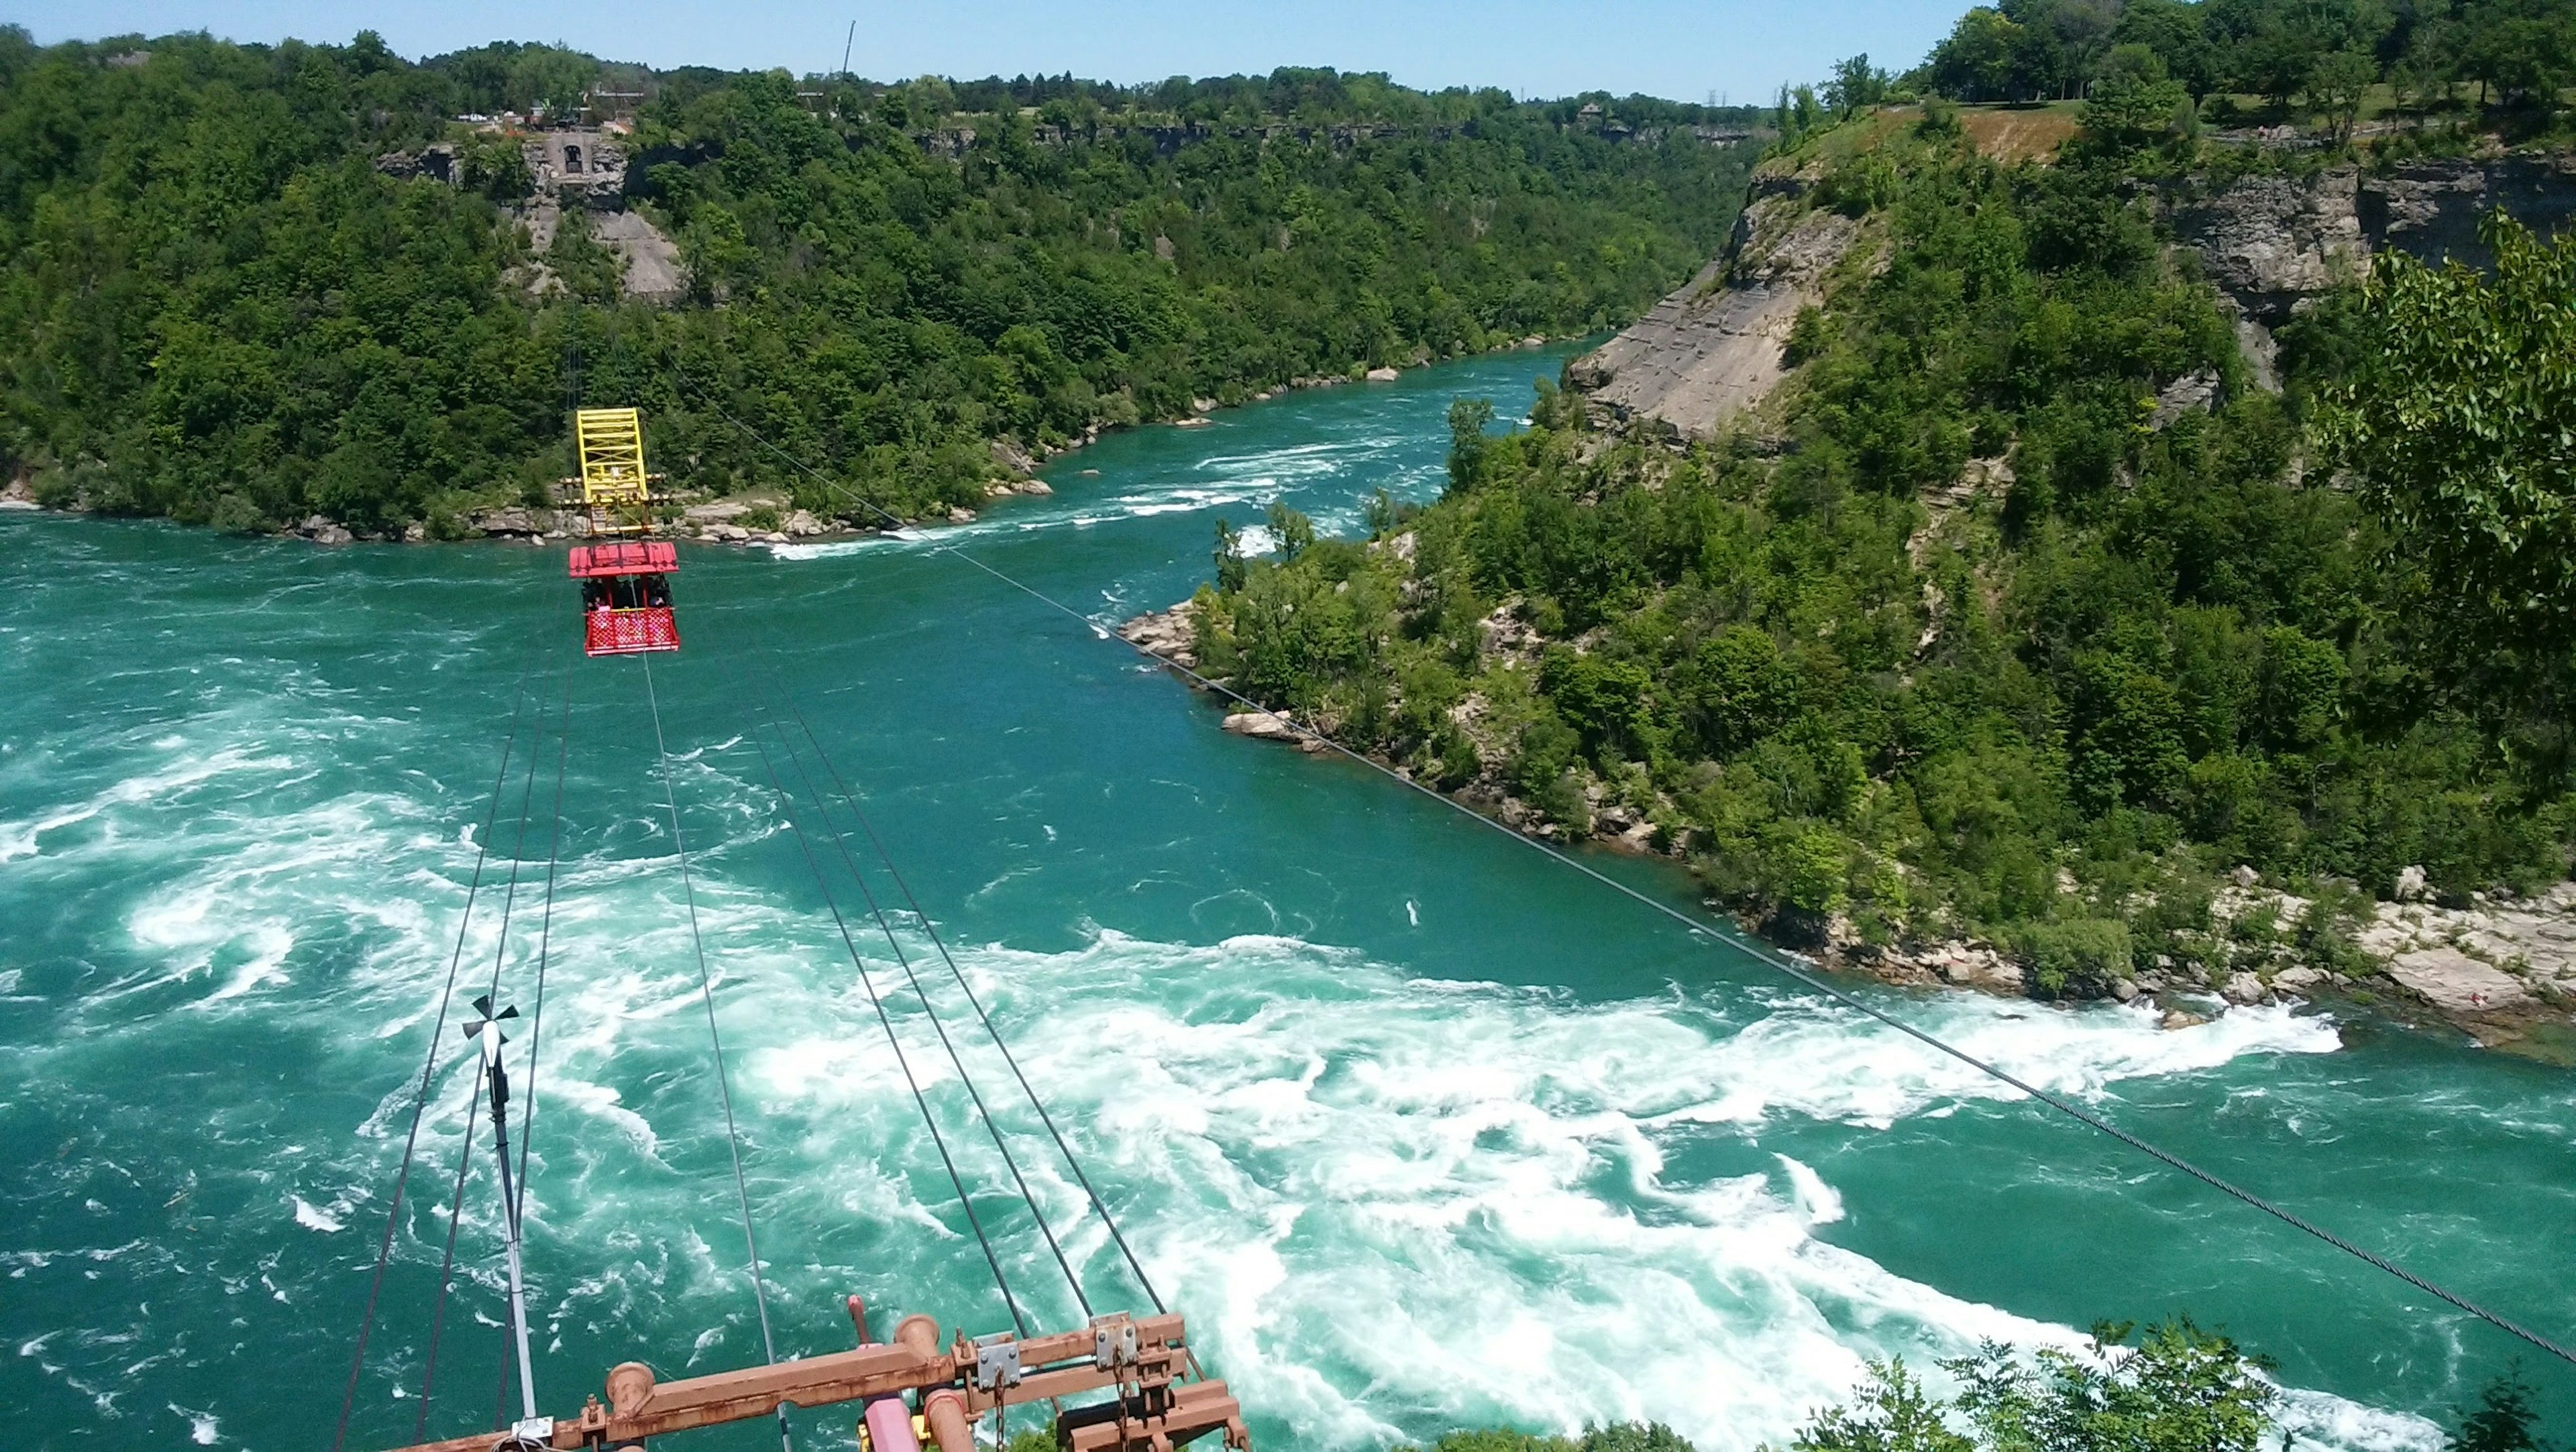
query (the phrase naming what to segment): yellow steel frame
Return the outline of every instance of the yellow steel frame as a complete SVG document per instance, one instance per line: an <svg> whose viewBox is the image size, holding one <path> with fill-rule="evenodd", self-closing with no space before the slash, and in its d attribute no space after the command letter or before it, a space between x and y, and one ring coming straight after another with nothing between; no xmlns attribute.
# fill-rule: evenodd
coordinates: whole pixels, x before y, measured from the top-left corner
<svg viewBox="0 0 2576 1452"><path fill-rule="evenodd" d="M639 409L627 408L577 410L575 422L585 502L594 506L644 503L649 498Z"/></svg>
<svg viewBox="0 0 2576 1452"><path fill-rule="evenodd" d="M640 412L632 407L576 410L575 423L583 501L591 513L594 533L637 533L649 528L652 477L646 470Z"/></svg>

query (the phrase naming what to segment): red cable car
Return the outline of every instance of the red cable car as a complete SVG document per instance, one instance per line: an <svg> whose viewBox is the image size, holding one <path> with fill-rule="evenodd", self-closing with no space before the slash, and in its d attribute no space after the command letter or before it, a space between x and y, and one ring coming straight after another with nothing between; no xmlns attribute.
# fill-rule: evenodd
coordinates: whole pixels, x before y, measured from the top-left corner
<svg viewBox="0 0 2576 1452"><path fill-rule="evenodd" d="M582 582L582 612L585 628L585 654L593 657L679 650L680 646L667 576L678 568L676 545L667 541L620 541L571 548L570 577Z"/></svg>

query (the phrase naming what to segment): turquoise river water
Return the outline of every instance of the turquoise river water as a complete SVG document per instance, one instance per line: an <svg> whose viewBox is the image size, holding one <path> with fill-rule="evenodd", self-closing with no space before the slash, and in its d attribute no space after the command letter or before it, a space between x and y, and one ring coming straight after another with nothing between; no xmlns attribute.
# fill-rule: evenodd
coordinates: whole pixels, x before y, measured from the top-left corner
<svg viewBox="0 0 2576 1452"><path fill-rule="evenodd" d="M2272 1356L2300 1440L2361 1449L2433 1448L2452 1408L2516 1358L2507 1338L1991 1084L1360 768L1226 735L1206 703L1126 650L913 538L769 550L687 548L677 584L687 651L654 663L782 1356L847 1346L843 1294L985 1332L1008 1321L757 752L760 701L783 688L814 724L1211 1367L1237 1389L1271 1450L1375 1448L1460 1425L1660 1418L1718 1452L1778 1443L1880 1355L1924 1365L1989 1339L2062 1344L2093 1322L2189 1312ZM539 1388L564 1409L630 1356L671 1376L755 1362L761 1350L640 663L582 660L561 548L313 546L22 512L0 515L0 1383L20 1446L319 1448L335 1423L392 1177L525 667L525 704L462 977L532 1008L556 760L567 764L527 1216ZM2144 1012L1886 993L1896 1010L2561 1339L2576 1339L2576 1090L2568 1074L2342 1015L2257 1008L2165 1033ZM1052 499L1015 499L939 536L1106 622L1182 598L1206 571L1213 518L1284 500L1347 532L1372 491L1435 496L1453 395L1517 402L1556 360L1522 353L1118 435L1051 468ZM471 1068L452 1017L349 1445L410 1442ZM882 939L857 938L1030 1319L1072 1326L1080 1315ZM489 1426L502 1347L495 1189L474 1170L429 1431ZM1142 1303L988 1044L961 1032L958 1047L1100 1307ZM2576 1375L2524 1357L2562 1439L2576 1426ZM848 1445L850 1412L799 1414L800 1446ZM1693 900L1677 871L1603 858L1646 890ZM697 1444L772 1446L757 1423Z"/></svg>

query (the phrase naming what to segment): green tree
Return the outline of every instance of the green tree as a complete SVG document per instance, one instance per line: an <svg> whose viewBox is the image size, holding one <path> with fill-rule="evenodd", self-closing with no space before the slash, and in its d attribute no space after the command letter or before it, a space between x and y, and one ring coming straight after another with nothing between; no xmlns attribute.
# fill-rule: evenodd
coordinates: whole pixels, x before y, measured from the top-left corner
<svg viewBox="0 0 2576 1452"><path fill-rule="evenodd" d="M1490 399L1470 399L1462 397L1453 401L1447 411L1447 423L1451 438L1447 466L1451 490L1465 490L1473 488L1488 450L1489 439L1485 431L1494 416L1494 408Z"/></svg>
<svg viewBox="0 0 2576 1452"><path fill-rule="evenodd" d="M1869 1364L1869 1377L1849 1405L1824 1409L1797 1433L1791 1444L1795 1452L1976 1452L1976 1443L1947 1425L1943 1403L1928 1392L1919 1377L1909 1372L1900 1357Z"/></svg>
<svg viewBox="0 0 2576 1452"><path fill-rule="evenodd" d="M1212 556L1217 587L1221 592L1232 593L1241 590L1245 582L1246 562L1243 555L1240 534L1227 519L1220 517L1215 521L1215 543Z"/></svg>
<svg viewBox="0 0 2576 1452"><path fill-rule="evenodd" d="M1926 65L1933 85L1959 100L1974 101L2018 99L2013 93L2016 60L2023 46L2024 28L1995 8L1980 6L1969 9L1955 24L1950 34L1936 47Z"/></svg>
<svg viewBox="0 0 2576 1452"><path fill-rule="evenodd" d="M2458 1430L2445 1439L2446 1452L2545 1452L2534 1431L2538 1418L2533 1389L2516 1368L2482 1387L2477 1408L2463 1412Z"/></svg>
<svg viewBox="0 0 2576 1452"><path fill-rule="evenodd" d="M2186 1317L2157 1324L2129 1347L2129 1326L2098 1327L2090 1357L2044 1348L2027 1364L2002 1347L1989 1344L1977 1355L1944 1365L1965 1384L1956 1405L1975 1429L1979 1452L2014 1452L2030 1448L2099 1449L2103 1452L2141 1452L2145 1449L2190 1448L2198 1452L2259 1452L2278 1395L2260 1374L2261 1365L2224 1336L2202 1331Z"/></svg>
<svg viewBox="0 0 2576 1452"><path fill-rule="evenodd" d="M1847 116L1884 101L1891 87L1891 76L1883 69L1872 65L1867 54L1862 53L1837 62L1824 90L1825 103L1837 116Z"/></svg>
<svg viewBox="0 0 2576 1452"><path fill-rule="evenodd" d="M2339 146L2349 140L2367 90L2378 78L2378 68L2369 55L2340 49L2318 59L2309 69L2303 85L2309 102L2327 117L2332 140Z"/></svg>
<svg viewBox="0 0 2576 1452"><path fill-rule="evenodd" d="M1266 508L1265 524L1284 563L1295 563L1315 541L1314 525L1309 517L1283 503L1274 502Z"/></svg>
<svg viewBox="0 0 2576 1452"><path fill-rule="evenodd" d="M2523 638L2559 647L2576 638L2576 235L2545 244L2498 211L2481 226L2498 264L2492 279L2455 261L2434 269L2392 248L2379 254L2362 298L2374 341L2350 380L2333 391L2318 430L2332 461L2350 471L2364 498L2387 521L2398 545L2422 563L2425 578L2448 599Z"/></svg>
<svg viewBox="0 0 2576 1452"><path fill-rule="evenodd" d="M2163 58L2143 43L2131 42L2114 47L2105 60L2102 75L2091 86L2081 116L2086 130L2119 152L2157 143L2172 135L2190 100L2183 84L2168 77Z"/></svg>

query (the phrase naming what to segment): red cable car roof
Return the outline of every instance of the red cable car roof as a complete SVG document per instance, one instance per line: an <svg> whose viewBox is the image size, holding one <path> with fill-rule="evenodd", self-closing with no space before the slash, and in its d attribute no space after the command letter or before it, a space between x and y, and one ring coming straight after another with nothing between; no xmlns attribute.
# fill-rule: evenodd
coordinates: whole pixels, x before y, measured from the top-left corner
<svg viewBox="0 0 2576 1452"><path fill-rule="evenodd" d="M575 546L570 551L569 571L572 578L589 578L677 571L676 545L666 541L619 541L595 545Z"/></svg>

